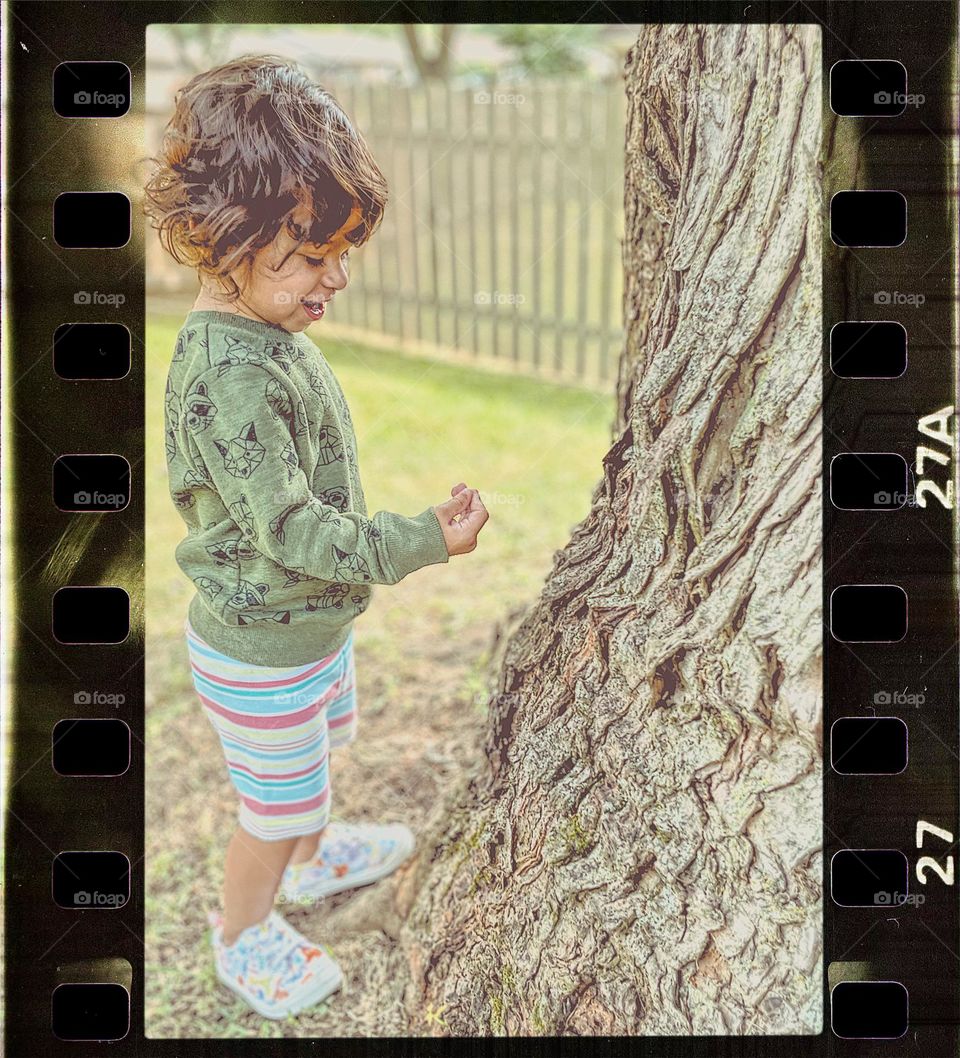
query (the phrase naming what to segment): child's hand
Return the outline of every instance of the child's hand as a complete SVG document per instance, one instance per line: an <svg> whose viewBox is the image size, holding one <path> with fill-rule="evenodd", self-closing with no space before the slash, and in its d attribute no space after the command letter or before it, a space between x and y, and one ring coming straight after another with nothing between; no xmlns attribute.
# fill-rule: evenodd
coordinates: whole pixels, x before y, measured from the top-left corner
<svg viewBox="0 0 960 1058"><path fill-rule="evenodd" d="M471 553L476 547L478 533L487 520L489 515L480 498L478 490L469 488L461 481L451 489L452 499L444 503L433 507L441 526L449 556Z"/></svg>

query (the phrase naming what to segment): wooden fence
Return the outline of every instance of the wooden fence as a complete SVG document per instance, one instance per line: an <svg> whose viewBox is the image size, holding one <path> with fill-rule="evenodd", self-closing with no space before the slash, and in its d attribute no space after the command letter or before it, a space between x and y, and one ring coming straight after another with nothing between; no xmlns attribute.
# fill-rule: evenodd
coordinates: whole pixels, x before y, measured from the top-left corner
<svg viewBox="0 0 960 1058"><path fill-rule="evenodd" d="M350 295L337 301L329 323L395 338L400 343L467 353L479 363L493 363L557 380L605 387L615 379L622 334L622 279L624 104L622 83L552 81L480 90L437 83L413 87L328 78L324 79L367 140L388 181L391 195L382 225L370 243L352 255Z"/></svg>

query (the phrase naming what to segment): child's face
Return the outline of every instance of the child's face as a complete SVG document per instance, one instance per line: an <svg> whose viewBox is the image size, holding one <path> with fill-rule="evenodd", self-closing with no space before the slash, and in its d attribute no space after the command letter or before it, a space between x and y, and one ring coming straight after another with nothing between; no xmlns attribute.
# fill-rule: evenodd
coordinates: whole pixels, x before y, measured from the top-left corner
<svg viewBox="0 0 960 1058"><path fill-rule="evenodd" d="M325 303L348 283L348 252L352 245L344 236L361 222L361 210L356 206L344 224L325 245L307 242L294 249L296 242L283 227L273 243L258 252L246 277L246 284L241 283L241 305L262 319L278 325L291 332L299 332L323 316ZM310 215L306 207L300 207L293 213L293 220L305 228L309 227ZM289 252L289 257L278 272L273 270Z"/></svg>

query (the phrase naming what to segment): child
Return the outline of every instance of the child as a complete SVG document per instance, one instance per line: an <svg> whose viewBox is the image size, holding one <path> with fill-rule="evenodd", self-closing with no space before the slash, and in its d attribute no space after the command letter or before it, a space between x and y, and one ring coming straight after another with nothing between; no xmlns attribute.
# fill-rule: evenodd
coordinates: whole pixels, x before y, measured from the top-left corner
<svg viewBox="0 0 960 1058"><path fill-rule="evenodd" d="M334 98L293 64L272 56L246 56L197 75L180 91L146 195L145 210L172 256L197 268L202 288L177 337L165 395L165 437L170 493L188 529L174 556L196 588L184 626L194 685L218 735L239 800L239 823L226 851L223 916L214 918L213 947L217 977L265 1017L280 1018L320 1001L339 987L343 977L328 947L310 942L272 908L279 887L285 900L304 901L377 880L392 872L414 849L407 826L330 823L329 748L354 741L356 729L352 620L368 607L373 584L393 584L417 569L472 551L488 515L476 490L455 484L448 500L411 517L383 511L367 517L351 416L340 385L318 347L303 332L348 283L348 248L366 243L381 222L387 186L366 145Z"/></svg>

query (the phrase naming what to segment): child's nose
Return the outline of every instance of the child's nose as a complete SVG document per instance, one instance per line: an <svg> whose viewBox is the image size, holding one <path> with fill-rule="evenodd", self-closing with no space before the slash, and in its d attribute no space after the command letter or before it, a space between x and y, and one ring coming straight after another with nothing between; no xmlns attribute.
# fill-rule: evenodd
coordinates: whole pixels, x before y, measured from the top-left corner
<svg viewBox="0 0 960 1058"><path fill-rule="evenodd" d="M337 290L343 289L347 284L349 280L348 273L341 263L330 269L323 277L323 281L325 285Z"/></svg>

